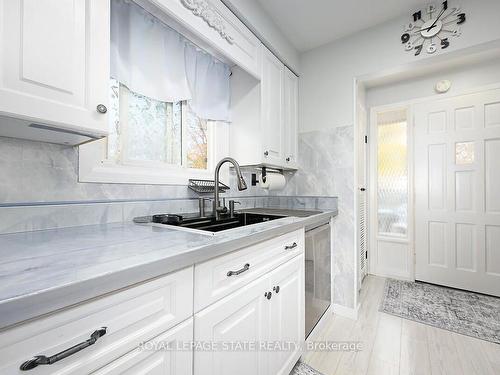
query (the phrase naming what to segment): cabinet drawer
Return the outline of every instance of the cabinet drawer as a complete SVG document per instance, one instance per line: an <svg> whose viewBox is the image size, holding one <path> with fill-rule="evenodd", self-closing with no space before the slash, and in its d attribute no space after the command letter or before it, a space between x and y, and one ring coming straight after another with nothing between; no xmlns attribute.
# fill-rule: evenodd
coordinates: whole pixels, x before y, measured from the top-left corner
<svg viewBox="0 0 500 375"><path fill-rule="evenodd" d="M302 252L304 247L304 230L301 229L261 243L248 247L208 261L195 266L195 277L194 308L196 312L254 280L289 259ZM229 277L229 272L233 273Z"/></svg>
<svg viewBox="0 0 500 375"><path fill-rule="evenodd" d="M145 375L153 375L157 374L168 375L191 375L193 371L193 352L190 350L184 350L184 344L188 348L193 339L193 317L146 343L142 346L123 356L92 374L95 375L119 375L117 374L132 375L138 374ZM180 347L180 350L169 350L169 348L177 348Z"/></svg>
<svg viewBox="0 0 500 375"><path fill-rule="evenodd" d="M107 332L92 345L51 365L41 365L30 371L34 374L87 374L107 364L137 347L139 343L149 340L190 317L193 311L192 307L193 269L191 267L122 291L96 299L91 301L12 328L0 333L0 357L3 361L0 365L0 374L26 374L18 369L21 364L37 355L51 356L89 339L93 332L102 327L107 327Z"/></svg>

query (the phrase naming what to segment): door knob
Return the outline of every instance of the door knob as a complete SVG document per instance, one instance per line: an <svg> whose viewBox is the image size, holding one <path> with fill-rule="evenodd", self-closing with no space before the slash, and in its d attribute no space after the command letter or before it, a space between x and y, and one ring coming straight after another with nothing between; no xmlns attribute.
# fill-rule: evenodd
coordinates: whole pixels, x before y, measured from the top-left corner
<svg viewBox="0 0 500 375"><path fill-rule="evenodd" d="M291 158L289 157L287 157L286 160L288 162L290 162Z"/></svg>
<svg viewBox="0 0 500 375"><path fill-rule="evenodd" d="M266 150L264 153L264 157L265 155L267 157L269 154L268 150L267 152Z"/></svg>

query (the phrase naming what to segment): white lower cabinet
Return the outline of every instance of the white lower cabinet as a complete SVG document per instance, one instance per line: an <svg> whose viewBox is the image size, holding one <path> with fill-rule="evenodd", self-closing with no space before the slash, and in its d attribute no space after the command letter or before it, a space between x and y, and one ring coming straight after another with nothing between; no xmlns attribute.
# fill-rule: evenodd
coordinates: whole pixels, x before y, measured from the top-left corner
<svg viewBox="0 0 500 375"><path fill-rule="evenodd" d="M304 341L305 333L305 310L304 305L305 291L304 268L304 255L301 255L283 265L269 274L271 289L273 293L270 306L270 341L278 343L283 346L280 350L270 353L269 358L269 374L276 375L288 375L301 354L301 348L299 345Z"/></svg>
<svg viewBox="0 0 500 375"><path fill-rule="evenodd" d="M138 374L145 375L192 375L193 361L192 349L190 350L193 337L193 317L152 340L141 345L136 349L97 371L92 375L134 375Z"/></svg>
<svg viewBox="0 0 500 375"><path fill-rule="evenodd" d="M139 344L157 337L193 316L193 267L184 269L124 290L82 304L12 328L0 333L0 374L10 375L31 373L37 375L86 375L106 365L137 348ZM89 339L91 334L105 326L107 332L92 345L49 365L39 365L26 372L20 370L20 366L36 356L43 356L51 357Z"/></svg>
<svg viewBox="0 0 500 375"><path fill-rule="evenodd" d="M173 375L287 375L300 356L304 333L304 230L300 229L213 259L195 266L196 270L190 267L36 319L0 332L0 374L20 374L25 373L59 375L89 374L100 375L124 374ZM78 351L73 351L73 346L84 342L98 333L102 334L93 344ZM40 363L35 356L45 356L50 365ZM202 293L194 291L199 287Z"/></svg>
<svg viewBox="0 0 500 375"><path fill-rule="evenodd" d="M304 258L301 254L267 274L205 309L195 315L195 327L194 338L196 343L212 343L217 346L215 351L209 351L195 347L194 360L194 374L199 375L266 375L287 374L301 355L300 345L304 337ZM289 351L281 351L284 345L291 344L293 349Z"/></svg>

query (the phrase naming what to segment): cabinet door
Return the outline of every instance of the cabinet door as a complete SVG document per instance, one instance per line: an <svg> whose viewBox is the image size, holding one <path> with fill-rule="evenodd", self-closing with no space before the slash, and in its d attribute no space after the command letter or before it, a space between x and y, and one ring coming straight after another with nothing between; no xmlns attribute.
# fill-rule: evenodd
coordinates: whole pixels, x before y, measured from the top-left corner
<svg viewBox="0 0 500 375"><path fill-rule="evenodd" d="M285 68L284 81L284 121L285 143L285 150L284 154L285 160L285 166L291 168L297 168L298 146L298 77L287 68Z"/></svg>
<svg viewBox="0 0 500 375"><path fill-rule="evenodd" d="M270 308L270 342L286 343L287 347L286 350L269 352L269 374L278 375L288 375L291 370L301 355L301 345L304 340L305 335L304 296L304 256L301 254L273 271L269 276L272 293Z"/></svg>
<svg viewBox="0 0 500 375"><path fill-rule="evenodd" d="M211 343L217 346L215 351L204 348L199 349L195 347L194 358L194 374L201 375L262 375L267 374L267 351L251 350L224 347L225 343L258 343L267 341L269 318L269 306L271 302L264 295L270 285L267 277L262 277L221 300L195 315L195 332L194 337L196 343Z"/></svg>
<svg viewBox="0 0 500 375"><path fill-rule="evenodd" d="M0 22L2 26L0 33L0 114L51 125L69 130L84 132L103 136L107 130L107 115L96 110L99 104L107 105L109 78L109 16L109 0L0 0Z"/></svg>
<svg viewBox="0 0 500 375"><path fill-rule="evenodd" d="M263 143L263 161L264 163L282 166L284 162L284 150L283 91L284 65L269 51L264 47L263 56L261 88L261 107Z"/></svg>
<svg viewBox="0 0 500 375"><path fill-rule="evenodd" d="M193 319L191 318L145 344L102 368L94 373L94 375L133 375L137 374L146 375L192 375L192 350L189 350L193 337Z"/></svg>

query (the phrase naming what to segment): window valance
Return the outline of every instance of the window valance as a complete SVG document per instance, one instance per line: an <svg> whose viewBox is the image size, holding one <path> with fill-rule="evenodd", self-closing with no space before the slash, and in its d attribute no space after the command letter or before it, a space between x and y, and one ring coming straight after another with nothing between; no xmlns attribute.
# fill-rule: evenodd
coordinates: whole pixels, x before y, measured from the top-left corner
<svg viewBox="0 0 500 375"><path fill-rule="evenodd" d="M209 120L230 121L230 68L211 55L197 47L179 33L166 25L130 0L111 0L111 76L136 93L165 102L174 102L188 100L193 111L200 117Z"/></svg>

